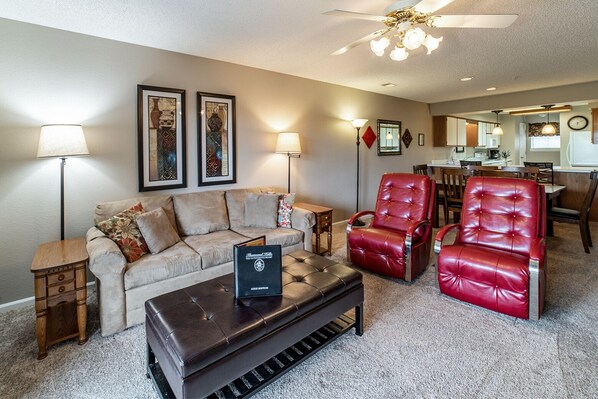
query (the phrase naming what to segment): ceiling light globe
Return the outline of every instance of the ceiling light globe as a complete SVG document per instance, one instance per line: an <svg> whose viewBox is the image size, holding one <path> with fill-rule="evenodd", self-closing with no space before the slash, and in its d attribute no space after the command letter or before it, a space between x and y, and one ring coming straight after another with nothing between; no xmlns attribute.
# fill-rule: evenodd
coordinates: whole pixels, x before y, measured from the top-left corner
<svg viewBox="0 0 598 399"><path fill-rule="evenodd" d="M556 130L553 124L548 123L543 126L541 133L547 135L555 134L556 132Z"/></svg>
<svg viewBox="0 0 598 399"><path fill-rule="evenodd" d="M406 32L402 42L407 49L412 50L419 48L423 43L425 39L426 35L424 31L420 28L412 28Z"/></svg>
<svg viewBox="0 0 598 399"><path fill-rule="evenodd" d="M443 37L436 38L430 35L427 35L424 40L423 44L428 50L427 54L429 55L433 51L439 47L439 43L443 40Z"/></svg>
<svg viewBox="0 0 598 399"><path fill-rule="evenodd" d="M405 60L408 56L409 54L404 47L395 47L393 50L390 54L390 58L395 61L400 61Z"/></svg>
<svg viewBox="0 0 598 399"><path fill-rule="evenodd" d="M384 50L389 46L390 42L390 41L387 37L383 37L377 40L372 40L370 41L370 45L371 49L376 55L381 56L384 54Z"/></svg>
<svg viewBox="0 0 598 399"><path fill-rule="evenodd" d="M504 133L501 127L500 126L496 126L492 131L492 134L495 135L503 135Z"/></svg>

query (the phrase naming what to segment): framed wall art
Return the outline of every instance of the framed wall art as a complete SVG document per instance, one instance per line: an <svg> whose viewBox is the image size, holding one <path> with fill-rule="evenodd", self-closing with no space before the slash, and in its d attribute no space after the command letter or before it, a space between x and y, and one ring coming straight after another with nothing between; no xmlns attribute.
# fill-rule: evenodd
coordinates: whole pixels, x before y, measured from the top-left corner
<svg viewBox="0 0 598 399"><path fill-rule="evenodd" d="M186 137L185 114L185 90L150 86L138 85L138 157L139 191L147 191L180 188L186 187Z"/></svg>
<svg viewBox="0 0 598 399"><path fill-rule="evenodd" d="M377 148L379 156L392 155L401 155L401 121L379 120L377 122Z"/></svg>
<svg viewBox="0 0 598 399"><path fill-rule="evenodd" d="M418 146L424 146L425 140L425 135L422 133L418 133Z"/></svg>
<svg viewBox="0 0 598 399"><path fill-rule="evenodd" d="M202 186L224 184L231 184L236 182L236 131L235 96L197 92L198 120L198 174L199 178L198 185Z"/></svg>

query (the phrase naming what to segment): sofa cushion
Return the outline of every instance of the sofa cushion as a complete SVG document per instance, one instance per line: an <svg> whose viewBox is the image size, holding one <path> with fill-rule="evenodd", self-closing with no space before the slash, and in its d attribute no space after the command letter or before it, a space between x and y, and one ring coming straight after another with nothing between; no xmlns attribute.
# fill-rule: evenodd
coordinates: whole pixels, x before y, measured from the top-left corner
<svg viewBox="0 0 598 399"><path fill-rule="evenodd" d="M246 241L248 238L230 230L215 232L205 235L200 235L184 237L183 241L200 255L202 259L202 269L207 269L211 267L233 261L233 245Z"/></svg>
<svg viewBox="0 0 598 399"><path fill-rule="evenodd" d="M197 253L183 242L179 242L158 254L148 254L135 262L127 264L124 276L125 291L127 290L138 287L169 279L196 271L201 270L202 259Z"/></svg>
<svg viewBox="0 0 598 399"><path fill-rule="evenodd" d="M170 247L180 241L180 238L174 228L170 223L166 214L162 207L155 209L155 210L136 215L136 221L149 249L152 254L156 254Z"/></svg>
<svg viewBox="0 0 598 399"><path fill-rule="evenodd" d="M277 194L260 194L250 193L246 195L245 204L244 226L252 227L273 228L277 228L277 217L279 198Z"/></svg>
<svg viewBox="0 0 598 399"><path fill-rule="evenodd" d="M205 191L178 195L174 196L173 201L176 214L176 219L180 236L188 236L204 234L229 229L229 225L225 199L224 196L224 191Z"/></svg>
<svg viewBox="0 0 598 399"><path fill-rule="evenodd" d="M172 196L149 196L147 197L141 197L109 202L101 203L96 206L94 213L94 224L104 221L126 209L130 208L138 203L142 204L144 211L151 211L158 208L163 208L170 222L177 232L178 232L176 224Z"/></svg>
<svg viewBox="0 0 598 399"><path fill-rule="evenodd" d="M135 219L137 215L140 215L144 210L140 202L135 205L103 221L99 222L96 227L116 243L128 262L133 262L139 259L145 254L149 252L146 242L140 232Z"/></svg>
<svg viewBox="0 0 598 399"><path fill-rule="evenodd" d="M283 248L301 243L303 240L303 232L299 230L283 228L272 229L251 227L240 227L234 230L238 233L251 238L265 235L267 244L270 245L281 245Z"/></svg>
<svg viewBox="0 0 598 399"><path fill-rule="evenodd" d="M233 230L244 225L245 221L245 202L246 196L250 193L260 193L260 188L253 188L251 189L235 189L226 191L225 195L230 225L230 228Z"/></svg>

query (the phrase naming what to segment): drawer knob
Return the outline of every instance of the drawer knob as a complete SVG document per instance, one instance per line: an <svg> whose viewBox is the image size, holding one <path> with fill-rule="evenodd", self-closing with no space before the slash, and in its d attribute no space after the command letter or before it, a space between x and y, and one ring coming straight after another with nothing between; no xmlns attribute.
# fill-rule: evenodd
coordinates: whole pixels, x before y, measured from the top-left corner
<svg viewBox="0 0 598 399"><path fill-rule="evenodd" d="M63 293L65 291L65 287L64 286L60 286L58 291L60 292L58 293Z"/></svg>
<svg viewBox="0 0 598 399"><path fill-rule="evenodd" d="M60 281L64 280L65 277L64 274L60 274L58 277L59 282Z"/></svg>

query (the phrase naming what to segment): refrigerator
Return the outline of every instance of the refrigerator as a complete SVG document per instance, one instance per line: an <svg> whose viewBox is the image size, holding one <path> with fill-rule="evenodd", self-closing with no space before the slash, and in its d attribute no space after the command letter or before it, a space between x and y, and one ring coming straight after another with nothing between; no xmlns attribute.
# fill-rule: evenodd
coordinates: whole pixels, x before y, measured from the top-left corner
<svg viewBox="0 0 598 399"><path fill-rule="evenodd" d="M570 166L598 166L598 144L592 144L591 139L591 131L571 131L566 155Z"/></svg>

